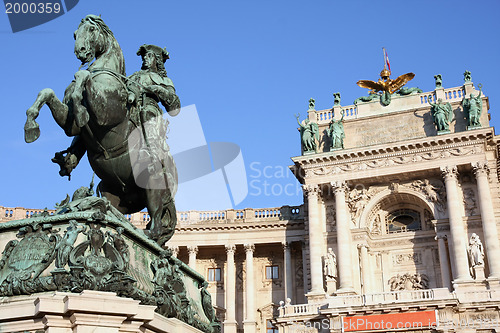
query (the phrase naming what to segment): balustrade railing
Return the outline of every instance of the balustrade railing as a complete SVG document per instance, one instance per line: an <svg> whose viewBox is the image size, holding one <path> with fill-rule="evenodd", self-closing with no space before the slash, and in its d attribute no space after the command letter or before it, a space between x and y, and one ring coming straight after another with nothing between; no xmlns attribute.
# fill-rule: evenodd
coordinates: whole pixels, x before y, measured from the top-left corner
<svg viewBox="0 0 500 333"><path fill-rule="evenodd" d="M177 218L180 224L207 223L236 223L281 220L299 220L304 218L303 205L299 206L285 206L279 207L258 209L248 208L240 210L194 211L177 211ZM5 221L19 219L29 218L44 212L43 210L37 210L33 209L4 207L0 206L0 221ZM143 227L151 220L150 215L146 212L139 212L131 214L125 214L124 217L129 221L138 227ZM54 214L56 210L47 210L50 215Z"/></svg>

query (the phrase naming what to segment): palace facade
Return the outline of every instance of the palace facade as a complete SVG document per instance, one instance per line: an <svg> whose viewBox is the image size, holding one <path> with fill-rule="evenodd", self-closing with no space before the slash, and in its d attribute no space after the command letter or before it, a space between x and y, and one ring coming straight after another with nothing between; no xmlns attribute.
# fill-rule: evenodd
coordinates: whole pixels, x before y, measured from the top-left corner
<svg viewBox="0 0 500 333"><path fill-rule="evenodd" d="M175 255L206 278L224 333L353 332L500 332L500 247L498 220L500 216L499 159L499 137L489 125L489 99L468 79L462 86L444 89L439 85L432 91L393 96L386 107L378 99L344 107L338 103L331 109L317 111L310 105L308 120L318 126L320 138L314 151L292 158L291 170L303 187L305 205L260 209L178 212L178 224L175 236L167 243ZM430 109L440 99L451 106L452 118L448 129L438 128ZM22 208L1 207L0 221L26 218L39 211ZM481 101L482 109L476 123L472 124L462 102L471 95ZM335 147L327 129L335 123L343 125L342 147ZM149 218L145 212L126 216L139 228L144 228Z"/></svg>

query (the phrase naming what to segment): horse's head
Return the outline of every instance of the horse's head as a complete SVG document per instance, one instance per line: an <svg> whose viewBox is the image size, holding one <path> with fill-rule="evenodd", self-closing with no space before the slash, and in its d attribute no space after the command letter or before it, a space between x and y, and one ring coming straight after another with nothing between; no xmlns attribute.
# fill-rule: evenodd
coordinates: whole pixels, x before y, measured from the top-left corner
<svg viewBox="0 0 500 333"><path fill-rule="evenodd" d="M76 56L83 64L91 62L95 58L97 58L109 50L113 46L113 42L117 44L112 32L100 17L95 15L87 15L81 22L74 34L75 42L74 52Z"/></svg>

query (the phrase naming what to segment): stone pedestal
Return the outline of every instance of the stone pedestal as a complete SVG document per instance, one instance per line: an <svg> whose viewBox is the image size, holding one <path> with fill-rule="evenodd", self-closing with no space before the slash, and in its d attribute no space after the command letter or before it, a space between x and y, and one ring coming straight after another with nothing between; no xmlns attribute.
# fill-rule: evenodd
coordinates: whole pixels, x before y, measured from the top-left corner
<svg viewBox="0 0 500 333"><path fill-rule="evenodd" d="M152 332L217 332L219 326L207 287L207 283L202 276L172 255L172 251L164 249L131 224L104 199L95 197L89 197L72 202L53 215L43 214L34 216L28 219L10 221L0 224L0 243L1 261L5 264L0 266L0 331L6 332L18 316L42 318L46 314L44 321L34 321L43 326L34 329L42 329L48 332L107 332L144 331L140 327L158 316L158 326L167 321L164 331L153 329ZM19 298L29 300L26 307L18 302ZM32 329L18 326L15 331ZM23 314L19 310L20 304L27 312ZM144 312L150 313L139 318ZM139 307L139 303L149 305ZM31 309L34 303L36 309Z"/></svg>
<svg viewBox="0 0 500 333"><path fill-rule="evenodd" d="M337 280L334 278L330 278L326 280L327 292L328 295L334 295L337 289Z"/></svg>
<svg viewBox="0 0 500 333"><path fill-rule="evenodd" d="M473 267L474 279L477 282L481 282L485 281L485 279L484 266L479 266L479 265Z"/></svg>

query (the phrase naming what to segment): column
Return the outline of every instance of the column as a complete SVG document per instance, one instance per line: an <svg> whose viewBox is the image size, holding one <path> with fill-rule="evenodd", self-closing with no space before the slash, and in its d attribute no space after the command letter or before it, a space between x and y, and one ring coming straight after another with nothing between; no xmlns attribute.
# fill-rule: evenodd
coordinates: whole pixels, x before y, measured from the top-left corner
<svg viewBox="0 0 500 333"><path fill-rule="evenodd" d="M479 205L481 216L484 239L487 261L488 259L489 271L489 278L500 278L500 246L498 236L498 232L495 220L490 187L488 177L489 168L486 161L482 162L471 163L475 174L477 182L478 198Z"/></svg>
<svg viewBox="0 0 500 333"><path fill-rule="evenodd" d="M172 256L177 258L178 256L179 251L179 247L177 246L172 246L170 247L169 247L172 252Z"/></svg>
<svg viewBox="0 0 500 333"><path fill-rule="evenodd" d="M306 294L308 289L309 282L308 278L307 263L308 258L306 254L306 251L307 247L305 241L304 241L301 243L302 247L302 260L303 278L304 294Z"/></svg>
<svg viewBox="0 0 500 333"><path fill-rule="evenodd" d="M348 292L354 292L352 281L352 266L351 243L350 220L346 206L345 195L346 183L342 181L338 181L336 182L332 182L331 184L335 193L337 242L337 254L339 285L339 289L337 293Z"/></svg>
<svg viewBox="0 0 500 333"><path fill-rule="evenodd" d="M196 258L198 251L198 247L196 246L188 246L188 251L189 255L188 266L192 268L194 270L196 270Z"/></svg>
<svg viewBox="0 0 500 333"><path fill-rule="evenodd" d="M255 333L256 329L256 325L255 314L256 310L255 305L255 284L253 254L255 248L253 244L245 244L246 260L246 270L245 293L245 312L244 329L244 333Z"/></svg>
<svg viewBox="0 0 500 333"><path fill-rule="evenodd" d="M462 210L458 193L457 184L457 167L455 166L440 167L445 180L447 199L447 208L449 217L450 235L452 246L451 257L454 263L456 270L456 276L454 276L454 280L472 280L469 271L468 259L466 247L466 236L462 216Z"/></svg>
<svg viewBox="0 0 500 333"><path fill-rule="evenodd" d="M292 279L293 275L292 268L292 263L291 252L290 243L286 242L283 242L282 245L283 245L284 253L284 266L285 270L284 274L285 286L285 301L288 297L289 298L294 301L292 295L293 297L293 290Z"/></svg>
<svg viewBox="0 0 500 333"><path fill-rule="evenodd" d="M448 257L445 240L447 239L446 235L438 235L434 238L438 241L438 251L440 263L440 267L442 283L443 287L447 288L451 291L451 276L449 266L449 262Z"/></svg>
<svg viewBox="0 0 500 333"><path fill-rule="evenodd" d="M226 245L227 260L225 288L225 298L226 318L224 322L224 333L236 333L237 329L237 323L235 319L236 299L236 276L234 256L236 248L235 245Z"/></svg>
<svg viewBox="0 0 500 333"><path fill-rule="evenodd" d="M302 189L306 192L308 205L308 216L309 250L309 259L311 275L311 289L308 294L315 295L324 294L322 267L322 248L323 240L322 229L319 218L319 208L318 201L319 189L318 185L304 185Z"/></svg>
<svg viewBox="0 0 500 333"><path fill-rule="evenodd" d="M360 251L360 265L362 274L363 292L364 294L371 293L373 292L371 284L371 279L373 278L370 266L368 255L368 246L365 244L358 244L358 246L357 246Z"/></svg>

